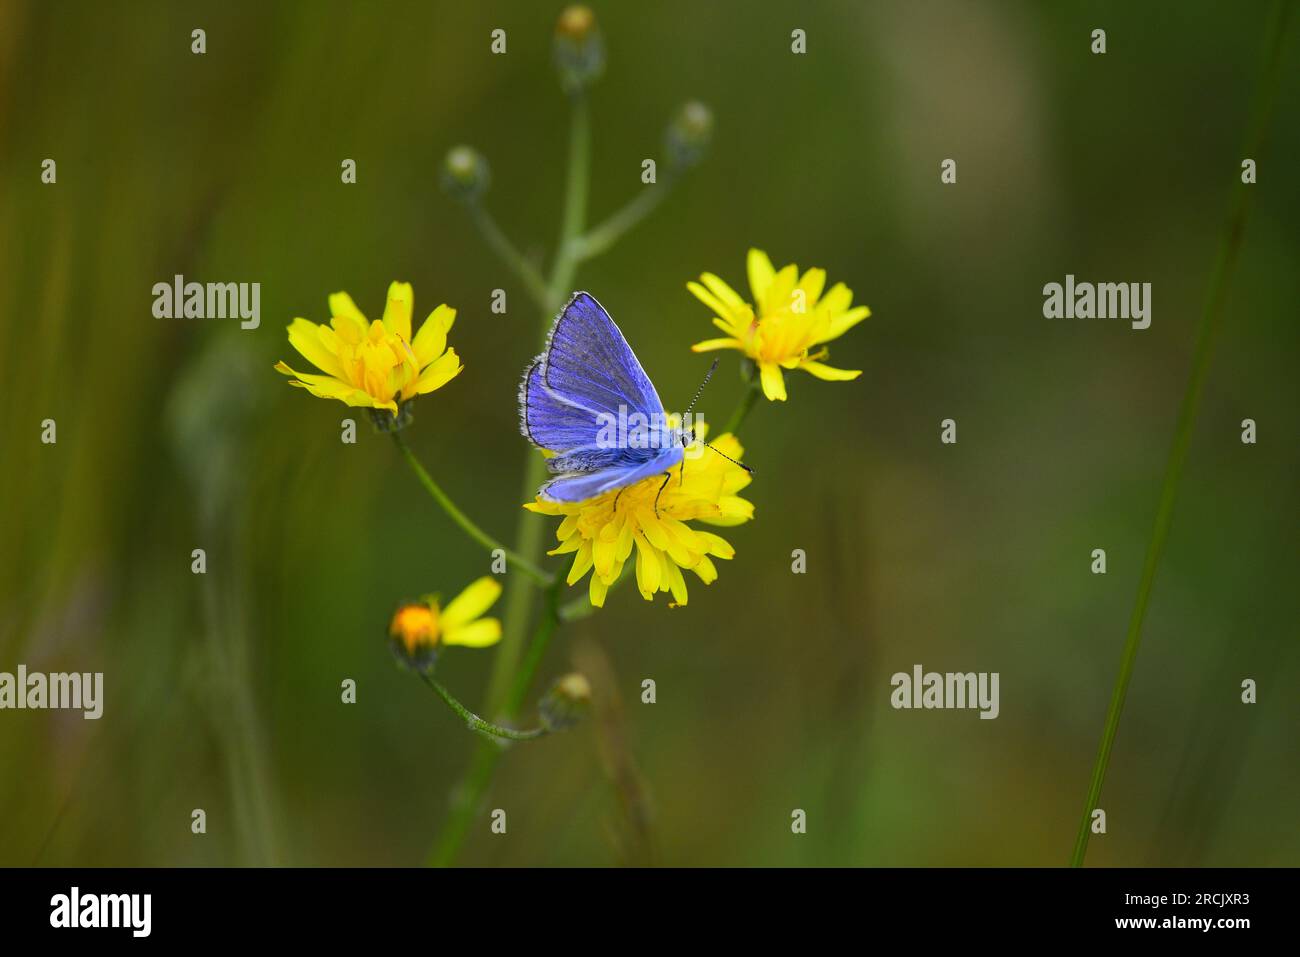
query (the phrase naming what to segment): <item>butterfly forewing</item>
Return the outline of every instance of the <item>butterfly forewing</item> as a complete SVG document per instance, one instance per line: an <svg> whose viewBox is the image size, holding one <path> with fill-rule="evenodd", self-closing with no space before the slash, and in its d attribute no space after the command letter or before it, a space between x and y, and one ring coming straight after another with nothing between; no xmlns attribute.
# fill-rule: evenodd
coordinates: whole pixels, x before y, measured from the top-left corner
<svg viewBox="0 0 1300 957"><path fill-rule="evenodd" d="M629 413L662 414L663 407L656 392L620 330L600 304L587 293L580 292L574 295L557 319L543 354L543 378L546 385L566 398L596 411L618 415L621 406Z"/></svg>
<svg viewBox="0 0 1300 957"><path fill-rule="evenodd" d="M543 496L558 501L579 501L661 472L681 461L682 452L665 429L663 407L656 392L620 330L600 304L587 293L576 293L558 316L544 352L529 366L520 389L521 430L534 444L558 454L547 462L549 471L560 476L542 489ZM601 432L611 423L635 423L641 420L637 441L620 441L611 445Z"/></svg>

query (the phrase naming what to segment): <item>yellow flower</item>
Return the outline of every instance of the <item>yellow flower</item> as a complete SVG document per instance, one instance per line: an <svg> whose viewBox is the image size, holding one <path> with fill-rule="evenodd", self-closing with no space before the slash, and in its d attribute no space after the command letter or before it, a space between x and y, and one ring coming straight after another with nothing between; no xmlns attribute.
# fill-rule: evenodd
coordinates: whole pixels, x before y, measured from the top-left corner
<svg viewBox="0 0 1300 957"><path fill-rule="evenodd" d="M443 303L430 314L412 340L411 329L413 294L410 283L393 282L390 286L382 319L369 322L345 291L329 295L330 325L319 325L298 317L288 327L289 342L323 374L299 373L280 361L275 369L293 378L289 384L307 389L313 395L342 401L351 406L390 410L396 417L400 403L442 387L463 369L455 350L446 347L447 334L454 322L456 311Z"/></svg>
<svg viewBox="0 0 1300 957"><path fill-rule="evenodd" d="M739 349L757 364L764 394L770 401L787 399L782 370L804 369L819 379L833 381L852 380L862 371L831 368L820 361L828 356L828 349L810 350L836 338L871 314L866 306L851 308L852 292L840 282L823 295L827 274L821 269L808 269L801 276L793 263L776 272L766 252L750 248L747 265L749 283L756 309L713 273L702 273L699 283L689 282L686 287L715 313L714 324L727 333L727 337L698 342L691 348L697 352L721 349Z"/></svg>
<svg viewBox="0 0 1300 957"><path fill-rule="evenodd" d="M662 476L652 476L636 484L577 503L555 503L539 499L523 506L535 512L564 517L556 532L560 545L548 554L576 553L566 581L571 586L592 571L588 592L593 606L602 607L608 587L618 579L634 548L637 586L645 600L652 600L656 592L671 592L674 606L687 604L688 595L681 569L691 569L706 585L716 579L717 571L711 558L731 559L735 552L730 544L715 533L689 527L686 522L696 520L714 526L736 526L753 518L753 504L736 494L752 481L746 470L702 446L698 457L689 452L683 466L675 467L666 485ZM723 454L739 461L744 450L737 439L728 433L712 444ZM695 431L702 441L706 431L702 422Z"/></svg>
<svg viewBox="0 0 1300 957"><path fill-rule="evenodd" d="M500 620L481 617L499 597L502 589L498 580L485 576L472 583L444 608L440 609L438 600L433 597L403 605L397 609L390 624L389 635L399 656L417 667L424 667L432 663L440 646L457 645L476 648L490 646L500 639L502 633Z"/></svg>

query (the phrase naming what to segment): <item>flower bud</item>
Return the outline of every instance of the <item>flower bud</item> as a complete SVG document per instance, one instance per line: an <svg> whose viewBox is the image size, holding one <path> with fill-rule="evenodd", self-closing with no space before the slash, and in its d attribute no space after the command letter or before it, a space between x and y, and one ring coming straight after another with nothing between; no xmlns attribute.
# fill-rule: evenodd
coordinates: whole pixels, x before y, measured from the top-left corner
<svg viewBox="0 0 1300 957"><path fill-rule="evenodd" d="M592 10L585 5L573 4L562 11L556 25L553 47L555 64L559 73L562 90L570 95L581 92L601 76L605 62L604 42Z"/></svg>
<svg viewBox="0 0 1300 957"><path fill-rule="evenodd" d="M486 160L474 148L464 145L458 145L449 150L444 161L441 173L441 183L444 190L454 198L464 201L470 201L482 195L487 189L490 183L490 171Z"/></svg>
<svg viewBox="0 0 1300 957"><path fill-rule="evenodd" d="M405 603L397 609L390 623L389 636L393 652L400 661L419 671L431 671L436 661L440 635L439 611L436 600Z"/></svg>
<svg viewBox="0 0 1300 957"><path fill-rule="evenodd" d="M538 710L541 723L551 732L564 730L578 723L590 710L591 688L588 679L580 673L574 672L561 677L554 683L538 704Z"/></svg>
<svg viewBox="0 0 1300 957"><path fill-rule="evenodd" d="M665 145L670 164L676 169L685 169L698 164L707 152L711 142L713 127L713 115L707 106L697 101L689 101L680 108L665 131Z"/></svg>

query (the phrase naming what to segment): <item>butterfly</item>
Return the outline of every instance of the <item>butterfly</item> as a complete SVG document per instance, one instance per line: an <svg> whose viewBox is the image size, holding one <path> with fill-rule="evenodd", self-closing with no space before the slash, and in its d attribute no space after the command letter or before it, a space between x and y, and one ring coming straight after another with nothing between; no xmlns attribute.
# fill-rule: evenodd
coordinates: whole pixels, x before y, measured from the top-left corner
<svg viewBox="0 0 1300 957"><path fill-rule="evenodd" d="M687 410L682 426L671 423L652 383L609 313L587 292L576 292L556 317L544 350L527 367L519 391L521 431L536 447L556 453L545 462L553 478L538 491L542 499L560 503L575 503L635 484L651 476L666 474L665 485L695 440Z"/></svg>

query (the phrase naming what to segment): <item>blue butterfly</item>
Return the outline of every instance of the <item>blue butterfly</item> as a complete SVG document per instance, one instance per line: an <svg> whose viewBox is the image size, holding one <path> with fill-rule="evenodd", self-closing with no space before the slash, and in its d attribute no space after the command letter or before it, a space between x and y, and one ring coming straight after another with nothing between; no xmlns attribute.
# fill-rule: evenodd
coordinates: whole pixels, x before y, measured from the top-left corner
<svg viewBox="0 0 1300 957"><path fill-rule="evenodd" d="M553 502L574 503L634 484L651 476L667 473L684 462L687 448L695 441L691 428L671 425L655 389L622 334L606 310L588 292L576 292L557 316L544 350L527 368L519 392L521 431L535 446L557 453L545 463L554 478L539 490L539 497Z"/></svg>

